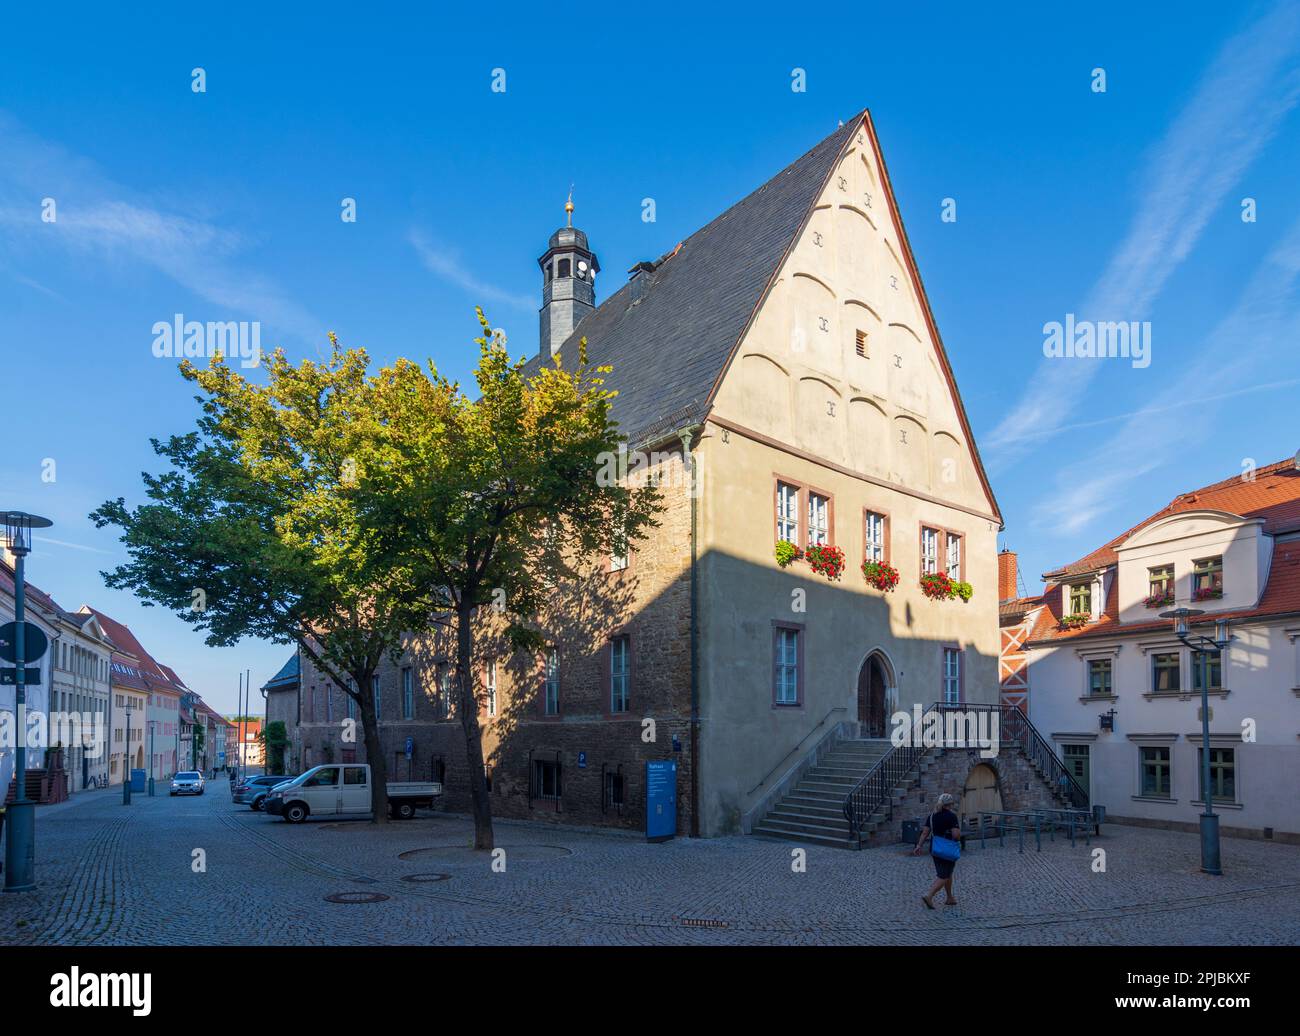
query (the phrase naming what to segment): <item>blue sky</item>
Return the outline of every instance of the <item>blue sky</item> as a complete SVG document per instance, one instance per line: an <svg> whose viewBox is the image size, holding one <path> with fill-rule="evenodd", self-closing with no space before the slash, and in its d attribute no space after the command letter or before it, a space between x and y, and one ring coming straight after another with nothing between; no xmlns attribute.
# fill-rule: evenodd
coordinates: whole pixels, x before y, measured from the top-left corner
<svg viewBox="0 0 1300 1036"><path fill-rule="evenodd" d="M723 15L696 7L493 5L451 15L431 6L251 5L93 10L53 18L32 8L11 12L0 45L0 342L14 438L0 463L1 502L56 519L31 559L30 578L72 609L89 601L121 620L219 709L234 709L237 673L251 667L257 685L278 669L289 649L256 643L212 651L180 620L103 588L97 573L120 558L115 536L90 525L85 515L110 496L140 500L140 471L158 469L148 439L192 427L195 405L171 362L152 356L153 323L173 318L262 321L264 345L319 356L328 328L382 362L404 354L464 375L475 357L473 305L481 302L521 353L536 350L540 255L575 183L576 219L602 260L599 299L615 290L632 263L660 255L865 107L870 107L941 333L1031 592L1040 572L1075 559L1187 489L1300 449L1298 349L1300 16L1293 5L1125 4L1075 8L926 4L909 13L864 6L824 9L856 30L819 31L786 4ZM1043 325L1067 315L1152 322L1152 364L1043 358ZM342 198L356 198L357 222L340 220ZM942 199L957 200L957 222L940 221ZM793 68L806 70L807 92L790 90ZM644 197L656 199L657 222L641 221ZM1257 221L1242 222L1242 198L1255 198ZM45 197L55 198L57 222L40 220ZM193 68L205 69L206 93L191 91ZM491 92L493 68L505 69L506 92ZM1106 70L1106 93L1091 89L1096 67Z"/></svg>

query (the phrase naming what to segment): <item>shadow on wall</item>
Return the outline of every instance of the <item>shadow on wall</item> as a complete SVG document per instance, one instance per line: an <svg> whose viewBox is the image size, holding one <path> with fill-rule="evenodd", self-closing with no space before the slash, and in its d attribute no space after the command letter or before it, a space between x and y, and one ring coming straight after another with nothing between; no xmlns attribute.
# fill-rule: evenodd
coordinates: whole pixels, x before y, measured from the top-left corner
<svg viewBox="0 0 1300 1036"><path fill-rule="evenodd" d="M514 651L500 634L503 619L485 607L475 653L474 672L494 816L644 829L646 760L676 759L678 765L678 835L689 833L692 808L690 572L678 550L670 558L635 551L626 570L611 573L607 559L586 577L555 588L539 625L559 663L548 672L547 654ZM873 652L887 661L889 710L932 703L941 695L944 648L959 650L967 698L990 703L997 701L997 655L978 651L963 630L984 621L987 641L997 644L995 587L977 587L989 602L931 601L902 586L889 595L860 587L861 571L851 558L841 580L832 583L798 563L785 570L713 552L700 559L698 596L702 609L699 631L701 832L709 836L739 831L739 815L761 797L773 777L807 750L832 715L857 723L859 677ZM381 736L392 779L439 779L445 784L444 809L460 812L470 808L464 732L453 711L446 708L454 662L454 632L450 629L413 640L398 666L383 666ZM800 627L802 653L796 703L780 705L774 696L775 630L782 624ZM304 743L337 744L339 724L305 724ZM414 683L414 716L402 719L402 668L410 666ZM494 710L489 714L492 662L496 662ZM313 674L304 666L303 694L308 696ZM408 736L415 742L409 759L404 748ZM351 749L364 761L361 740Z"/></svg>

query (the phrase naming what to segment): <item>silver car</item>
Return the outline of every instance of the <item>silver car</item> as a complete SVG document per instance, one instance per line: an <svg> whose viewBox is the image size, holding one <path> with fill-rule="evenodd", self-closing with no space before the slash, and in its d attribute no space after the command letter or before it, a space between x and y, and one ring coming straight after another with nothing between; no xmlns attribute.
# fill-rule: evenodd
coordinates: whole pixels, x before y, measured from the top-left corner
<svg viewBox="0 0 1300 1036"><path fill-rule="evenodd" d="M264 806L268 794L276 785L290 781L294 779L293 775L272 775L249 778L245 785L235 791L234 802L248 804L253 811L260 811Z"/></svg>
<svg viewBox="0 0 1300 1036"><path fill-rule="evenodd" d="M170 795L175 796L179 794L192 794L203 795L205 790L205 781L201 773L194 771L183 771L175 774L172 779L170 787Z"/></svg>

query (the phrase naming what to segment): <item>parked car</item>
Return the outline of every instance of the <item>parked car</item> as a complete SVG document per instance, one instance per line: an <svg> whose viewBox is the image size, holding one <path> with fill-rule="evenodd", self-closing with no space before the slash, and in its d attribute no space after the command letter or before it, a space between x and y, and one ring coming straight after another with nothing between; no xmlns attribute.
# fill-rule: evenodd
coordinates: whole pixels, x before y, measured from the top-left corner
<svg viewBox="0 0 1300 1036"><path fill-rule="evenodd" d="M232 800L239 804L249 804L256 793L260 792L263 786L258 783L264 779L261 774L246 774L233 783L231 788ZM275 784L290 779L288 776L275 777Z"/></svg>
<svg viewBox="0 0 1300 1036"><path fill-rule="evenodd" d="M268 793L276 786L293 780L295 775L271 775L250 778L241 797L237 796L235 801L248 804L253 811L260 811L263 807Z"/></svg>
<svg viewBox="0 0 1300 1036"><path fill-rule="evenodd" d="M205 781L201 773L197 771L181 771L174 775L171 782L169 795L174 796L181 794L192 794L203 795L205 790Z"/></svg>
<svg viewBox="0 0 1300 1036"><path fill-rule="evenodd" d="M371 775L369 765L348 763L317 766L288 782L272 789L266 797L265 811L293 823L300 823L312 815L365 815L371 813ZM418 807L432 805L435 798L442 794L441 782L387 782L390 815L398 819L411 819Z"/></svg>

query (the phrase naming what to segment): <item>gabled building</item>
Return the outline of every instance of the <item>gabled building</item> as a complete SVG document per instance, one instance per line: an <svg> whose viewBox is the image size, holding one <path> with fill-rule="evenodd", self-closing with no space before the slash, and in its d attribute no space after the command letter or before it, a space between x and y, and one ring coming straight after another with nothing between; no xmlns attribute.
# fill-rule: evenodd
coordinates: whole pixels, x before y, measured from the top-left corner
<svg viewBox="0 0 1300 1036"><path fill-rule="evenodd" d="M1295 805L1296 775L1300 770L1300 463L1299 456L1189 491L1080 560L1047 573L1042 595L1009 598L1002 603L1004 700L1028 710L1028 715L1112 820L1194 831L1204 802L1201 784L1201 690L1209 687L1212 796L1225 834L1300 841L1300 812ZM1213 637L1215 620L1227 620L1233 641L1225 653L1195 651L1183 645L1160 613L1181 607L1201 610L1192 631Z"/></svg>
<svg viewBox="0 0 1300 1036"><path fill-rule="evenodd" d="M574 367L584 337L591 363L611 366L612 416L630 443L630 478L657 477L665 509L650 536L619 556L593 560L589 579L556 590L541 623L551 644L538 658L514 652L487 626L475 672L493 807L499 814L635 827L646 823L646 762L678 761L678 833L713 835L757 829L846 845L842 797L807 808L793 792L800 775L838 744L861 770L886 749L890 714L939 701L997 706L997 535L1002 523L900 215L871 119L863 112L663 256L634 265L627 282L596 305L597 254L593 241L568 218L541 254L540 347L526 374L553 363ZM468 808L468 777L462 731L452 709L452 645L443 637L412 638L402 659L377 676L381 735L390 773L445 780L449 808ZM364 744L339 741L347 701L304 659L300 681L303 766L364 756ZM865 562L898 570L897 584L880 589L861 570ZM804 553L824 551L839 573L816 572Z"/></svg>
<svg viewBox="0 0 1300 1036"><path fill-rule="evenodd" d="M112 668L115 753L110 753L110 782L121 781L121 771L113 767L112 757L125 758L125 769L142 769L157 781L168 780L179 770L188 767L188 743L182 743L182 721L183 699L190 693L174 670L156 660L126 625L86 604L79 611L96 618L114 646L114 664ZM126 723L126 705L131 707L131 724Z"/></svg>
<svg viewBox="0 0 1300 1036"><path fill-rule="evenodd" d="M112 647L98 623L88 617L62 608L50 595L29 582L25 584L26 620L41 629L48 641L47 653L29 666L40 670L40 683L26 688L27 715L44 717L44 736L40 744L30 746L27 758L30 791L41 801L56 801L89 788L108 773L107 730L109 703L109 670ZM14 619L15 571L6 557L0 556L0 623ZM14 764L13 745L0 745L0 799L9 793ZM16 696L13 685L0 685L0 711L14 713Z"/></svg>
<svg viewBox="0 0 1300 1036"><path fill-rule="evenodd" d="M296 649L280 669L261 689L265 702L265 713L268 726L277 722L283 723L286 736L289 741L284 754L284 773L299 773L298 762L302 757L302 744L300 680L301 674L299 653ZM272 765L268 758L267 765Z"/></svg>

